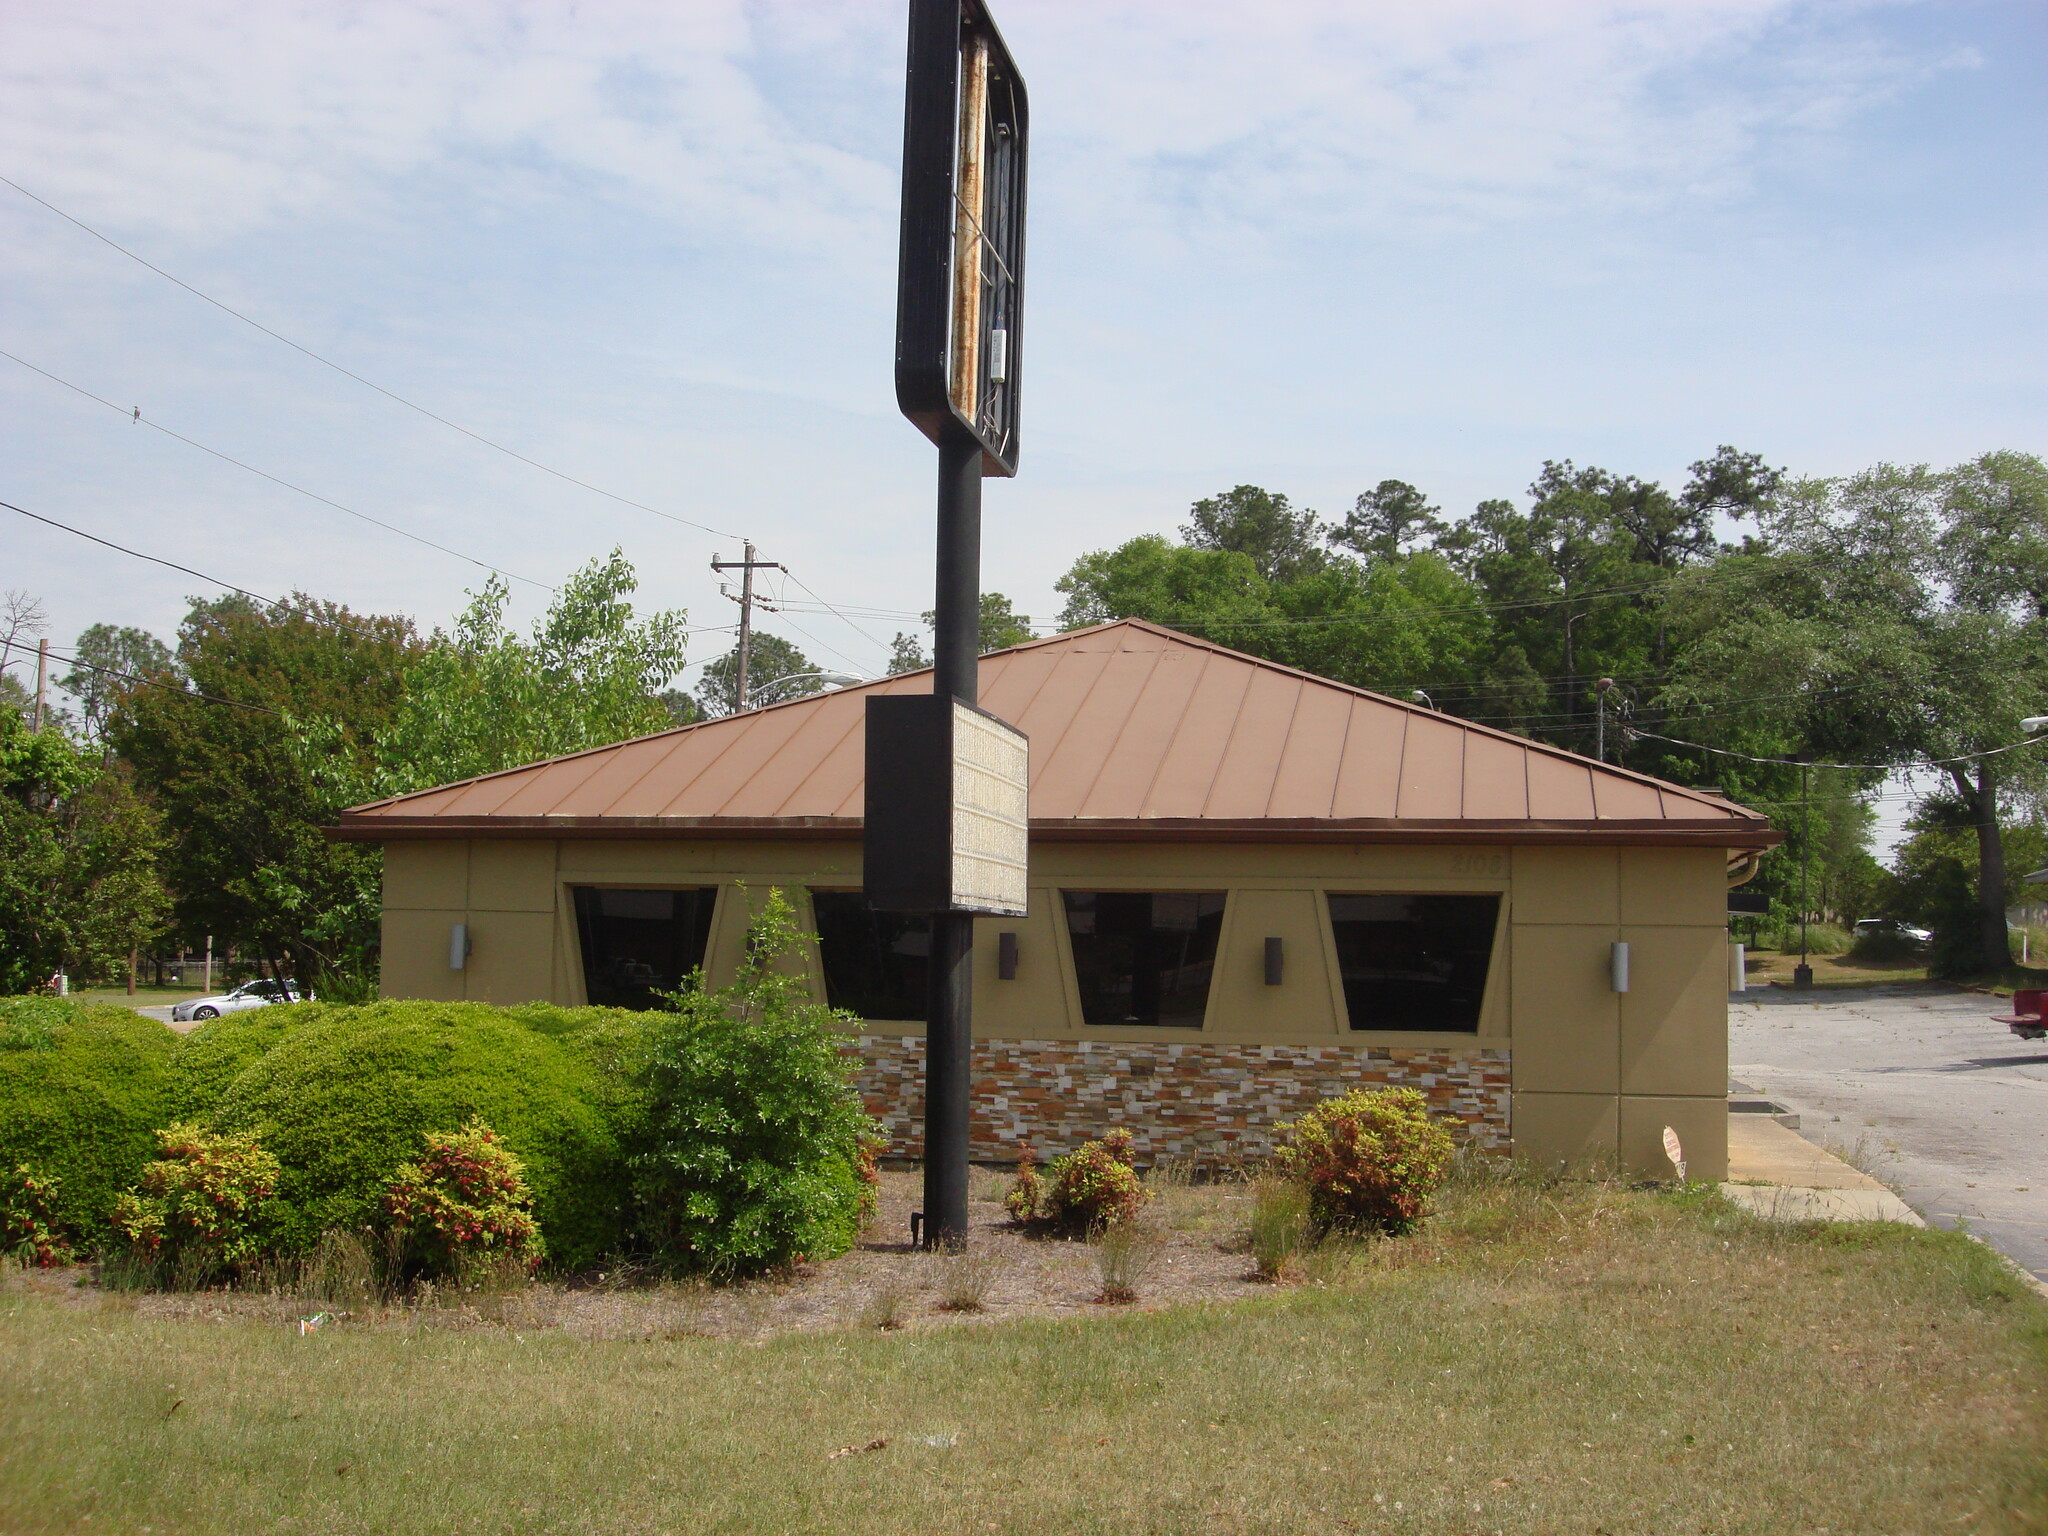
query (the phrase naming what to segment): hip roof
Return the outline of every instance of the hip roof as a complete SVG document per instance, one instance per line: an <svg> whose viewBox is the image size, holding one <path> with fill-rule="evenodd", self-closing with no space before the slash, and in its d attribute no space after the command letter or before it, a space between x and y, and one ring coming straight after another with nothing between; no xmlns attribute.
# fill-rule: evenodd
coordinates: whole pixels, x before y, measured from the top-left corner
<svg viewBox="0 0 2048 1536"><path fill-rule="evenodd" d="M1782 840L1763 817L1725 799L1266 661L1139 620L1123 620L991 653L980 660L980 704L1030 738L1032 830L1039 839L1224 839L1240 841L1641 842L1759 848ZM862 812L865 696L931 691L926 669L380 801L343 812L334 836L363 841L439 836L857 836Z"/></svg>

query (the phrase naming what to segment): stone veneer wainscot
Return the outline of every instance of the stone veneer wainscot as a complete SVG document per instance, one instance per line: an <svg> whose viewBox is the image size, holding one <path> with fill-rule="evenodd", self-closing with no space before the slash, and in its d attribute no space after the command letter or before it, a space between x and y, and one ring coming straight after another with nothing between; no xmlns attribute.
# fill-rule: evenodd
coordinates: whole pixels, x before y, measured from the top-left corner
<svg viewBox="0 0 2048 1536"><path fill-rule="evenodd" d="M973 1116L971 1154L976 1160L1009 1162L1027 1141L1043 1156L1058 1155L1121 1125L1130 1130L1141 1162L1176 1156L1216 1162L1263 1154L1272 1148L1272 1128L1323 1100L1359 1087L1406 1086L1422 1091L1434 1115L1452 1122L1461 1143L1502 1152L1510 1147L1510 1052L1504 1047L1313 1046L1209 1043L990 1039L975 1043L972 1071ZM862 1064L855 1082L868 1111L883 1124L887 1157L921 1156L925 1043L922 1037L863 1034L854 1043Z"/></svg>

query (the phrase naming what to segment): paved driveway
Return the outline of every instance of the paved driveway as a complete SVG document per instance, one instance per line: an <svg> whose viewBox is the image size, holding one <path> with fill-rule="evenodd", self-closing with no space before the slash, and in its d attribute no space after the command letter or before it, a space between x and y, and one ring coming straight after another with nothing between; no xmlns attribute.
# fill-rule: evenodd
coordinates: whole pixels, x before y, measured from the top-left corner
<svg viewBox="0 0 2048 1536"><path fill-rule="evenodd" d="M1839 1150L1862 1149L1872 1172L1894 1186L1932 1224L1953 1225L1957 1220L2048 1280L2048 1042L2024 1042L1989 1017L2007 1006L2004 999L1928 986L1902 986L1798 994L1777 987L1730 995L1730 1076L1802 1115L1801 1134Z"/></svg>

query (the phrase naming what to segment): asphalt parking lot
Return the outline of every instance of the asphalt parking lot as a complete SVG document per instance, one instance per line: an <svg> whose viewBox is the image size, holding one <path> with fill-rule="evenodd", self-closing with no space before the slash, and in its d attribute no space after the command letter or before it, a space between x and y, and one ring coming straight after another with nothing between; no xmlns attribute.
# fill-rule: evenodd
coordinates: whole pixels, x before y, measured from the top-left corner
<svg viewBox="0 0 2048 1536"><path fill-rule="evenodd" d="M2022 1041L1990 1016L2006 1010L2006 1000L1931 984L1798 994L1778 987L1733 994L1730 999L1730 1076L1802 1115L1801 1134L1842 1153L1893 1187L1931 1223L1951 1226L1961 1222L2042 1278L2048 1280L2048 1042Z"/></svg>

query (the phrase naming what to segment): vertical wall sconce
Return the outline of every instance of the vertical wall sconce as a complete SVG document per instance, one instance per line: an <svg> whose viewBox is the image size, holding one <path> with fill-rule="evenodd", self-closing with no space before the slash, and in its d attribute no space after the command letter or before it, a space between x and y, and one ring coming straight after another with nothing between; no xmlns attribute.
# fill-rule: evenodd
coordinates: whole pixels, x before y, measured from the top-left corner
<svg viewBox="0 0 2048 1536"><path fill-rule="evenodd" d="M1284 940L1280 937L1267 937L1264 941L1264 981L1266 986L1278 986L1283 984L1284 968Z"/></svg>
<svg viewBox="0 0 2048 1536"><path fill-rule="evenodd" d="M1610 964L1612 991L1624 994L1630 990L1629 945L1625 942L1616 942L1611 945Z"/></svg>
<svg viewBox="0 0 2048 1536"><path fill-rule="evenodd" d="M1002 980L1013 980L1017 977L1019 948L1017 932L1003 931L998 934L997 957L998 978Z"/></svg>
<svg viewBox="0 0 2048 1536"><path fill-rule="evenodd" d="M468 924L458 923L451 926L450 933L449 964L450 968L458 971L466 969L466 961L472 949Z"/></svg>

